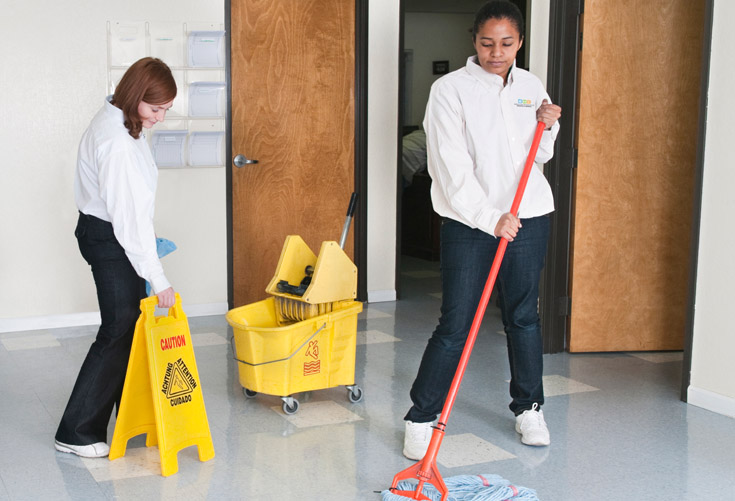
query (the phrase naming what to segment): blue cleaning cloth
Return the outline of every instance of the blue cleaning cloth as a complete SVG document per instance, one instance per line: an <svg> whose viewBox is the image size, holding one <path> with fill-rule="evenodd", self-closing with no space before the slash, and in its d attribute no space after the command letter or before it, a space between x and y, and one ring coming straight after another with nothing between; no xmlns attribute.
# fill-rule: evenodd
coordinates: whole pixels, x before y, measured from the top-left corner
<svg viewBox="0 0 735 501"><path fill-rule="evenodd" d="M161 258L169 254L177 249L177 246L171 241L167 239L161 238L156 239L157 254L159 258ZM150 284L146 280L146 295L149 296L151 295L151 288Z"/></svg>

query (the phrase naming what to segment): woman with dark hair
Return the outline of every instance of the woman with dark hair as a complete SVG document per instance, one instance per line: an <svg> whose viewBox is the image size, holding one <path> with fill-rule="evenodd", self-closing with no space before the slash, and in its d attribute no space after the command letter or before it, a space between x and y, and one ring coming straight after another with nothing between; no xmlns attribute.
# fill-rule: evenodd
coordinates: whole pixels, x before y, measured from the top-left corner
<svg viewBox="0 0 735 501"><path fill-rule="evenodd" d="M108 456L107 429L113 406L120 402L140 301L146 294L146 280L158 298L158 306L168 308L175 304L175 293L165 275L157 254L153 218L158 172L142 129L163 121L178 91L169 67L159 59L145 58L136 62L126 71L113 96L109 96L84 133L79 146L74 190L79 216L75 232L81 254L91 267L96 287L101 319L101 326L81 368L55 437L55 449L88 458Z"/></svg>
<svg viewBox="0 0 735 501"><path fill-rule="evenodd" d="M540 275L544 262L549 229L548 215L554 208L551 189L540 168L532 169L518 217L509 212L538 121L547 125L535 160L539 166L552 157L561 108L552 104L539 79L514 65L516 56L523 43L523 18L517 7L508 1L490 1L476 15L472 37L476 55L469 58L465 66L437 80L432 86L423 125L427 138L428 170L432 180L431 194L434 210L443 217L441 232L441 258L442 302L439 323L428 342L410 396L413 404L405 417L404 455L411 459L422 459L430 442L432 423L442 409L468 335L500 237L509 241L496 284L506 336L510 369L510 409L515 415L515 428L525 445L544 446L550 443L549 433L540 407L544 402L542 379L542 341L537 306Z"/></svg>

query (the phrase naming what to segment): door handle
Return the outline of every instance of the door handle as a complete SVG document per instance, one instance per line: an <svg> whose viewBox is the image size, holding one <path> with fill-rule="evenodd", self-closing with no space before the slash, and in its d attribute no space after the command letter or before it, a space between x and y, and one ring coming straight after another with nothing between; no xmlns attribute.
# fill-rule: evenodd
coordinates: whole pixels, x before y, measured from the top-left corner
<svg viewBox="0 0 735 501"><path fill-rule="evenodd" d="M233 162L236 167L241 168L249 164L257 164L258 160L253 159L249 159L243 155L239 154L234 157Z"/></svg>

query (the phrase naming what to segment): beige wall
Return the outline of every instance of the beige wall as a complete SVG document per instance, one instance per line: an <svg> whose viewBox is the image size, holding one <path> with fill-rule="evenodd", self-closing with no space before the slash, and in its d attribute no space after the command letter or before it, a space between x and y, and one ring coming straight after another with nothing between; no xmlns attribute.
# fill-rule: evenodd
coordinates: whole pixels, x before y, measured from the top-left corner
<svg viewBox="0 0 735 501"><path fill-rule="evenodd" d="M735 132L730 111L731 90L735 85L735 68L732 63L731 44L735 43L735 33L729 28L735 17L735 3L728 0L715 0L709 82L701 221L696 290L696 303L692 357L691 382L688 392L688 402L722 414L735 416L735 364L732 359L735 352L735 329L731 315L733 294L732 285L735 281L735 240L732 229L732 223L735 216L735 171L732 164L732 137Z"/></svg>

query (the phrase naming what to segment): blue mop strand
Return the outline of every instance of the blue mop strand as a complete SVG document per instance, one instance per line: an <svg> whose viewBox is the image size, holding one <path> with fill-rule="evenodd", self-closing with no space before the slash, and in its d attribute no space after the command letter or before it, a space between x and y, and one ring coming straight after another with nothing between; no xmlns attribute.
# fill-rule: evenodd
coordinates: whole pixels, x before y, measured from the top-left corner
<svg viewBox="0 0 735 501"><path fill-rule="evenodd" d="M449 492L447 501L503 501L507 500L518 501L538 501L537 492L532 489L513 485L507 480L497 475L491 474L481 475L461 475L443 479ZM433 485L425 482L422 494L434 501L441 501L441 495ZM405 501L410 498L392 493L389 489L382 492L382 501ZM398 483L397 490L410 491L415 491L418 481L405 480Z"/></svg>
<svg viewBox="0 0 735 501"><path fill-rule="evenodd" d="M163 238L157 238L156 240L157 254L159 258L161 258L178 249L174 242ZM151 295L151 288L150 284L146 280L146 295L149 296Z"/></svg>

